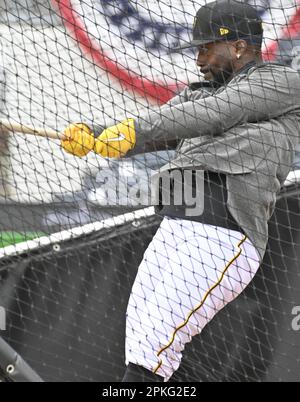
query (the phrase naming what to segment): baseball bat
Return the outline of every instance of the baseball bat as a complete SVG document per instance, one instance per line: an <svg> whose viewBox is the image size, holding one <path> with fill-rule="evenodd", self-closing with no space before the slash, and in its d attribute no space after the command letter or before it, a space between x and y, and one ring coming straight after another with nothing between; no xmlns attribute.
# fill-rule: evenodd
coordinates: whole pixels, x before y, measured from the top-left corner
<svg viewBox="0 0 300 402"><path fill-rule="evenodd" d="M57 139L62 140L65 138L64 134L51 129L39 128L31 126L24 125L20 123L13 122L8 120L0 120L0 127L1 127L13 132L19 132L17 133L27 134L44 137L53 139Z"/></svg>

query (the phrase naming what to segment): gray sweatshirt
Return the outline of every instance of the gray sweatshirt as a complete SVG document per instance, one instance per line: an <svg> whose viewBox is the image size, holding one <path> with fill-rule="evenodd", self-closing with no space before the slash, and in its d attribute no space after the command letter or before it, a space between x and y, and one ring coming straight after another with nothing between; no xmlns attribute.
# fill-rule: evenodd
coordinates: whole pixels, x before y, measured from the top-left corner
<svg viewBox="0 0 300 402"><path fill-rule="evenodd" d="M243 73L237 74L229 83L217 89L205 89L193 90L188 87L168 103L157 110L144 113L135 120L137 141L134 153L152 151L156 146L161 149L164 145L180 140L175 157L171 162L162 167L161 171L173 169L199 169L226 174L227 197L227 206L231 214L257 249L262 260L264 255L268 238L268 222L274 210L277 194L289 173L294 157L294 149L300 138L300 78L299 73L289 67L273 63L255 65Z"/></svg>

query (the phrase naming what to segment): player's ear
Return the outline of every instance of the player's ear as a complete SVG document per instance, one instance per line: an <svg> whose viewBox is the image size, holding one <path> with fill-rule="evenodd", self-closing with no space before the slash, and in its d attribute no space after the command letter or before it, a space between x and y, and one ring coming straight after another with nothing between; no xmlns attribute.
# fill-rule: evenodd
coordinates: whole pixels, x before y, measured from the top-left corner
<svg viewBox="0 0 300 402"><path fill-rule="evenodd" d="M246 53L248 46L247 42L244 40L239 40L235 42L235 46L236 58L239 59Z"/></svg>

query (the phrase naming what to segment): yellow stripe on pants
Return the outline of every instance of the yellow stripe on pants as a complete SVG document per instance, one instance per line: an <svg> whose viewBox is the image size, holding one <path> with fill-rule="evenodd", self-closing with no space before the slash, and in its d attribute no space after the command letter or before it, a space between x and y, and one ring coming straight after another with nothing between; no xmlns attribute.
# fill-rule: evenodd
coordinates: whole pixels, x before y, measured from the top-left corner
<svg viewBox="0 0 300 402"><path fill-rule="evenodd" d="M161 353L162 353L171 346L175 339L176 333L186 325L193 314L203 306L208 297L215 288L220 285L227 271L234 261L241 255L242 251L241 247L243 243L247 240L247 236L246 236L238 243L237 248L239 248L239 252L231 259L225 267L224 270L221 275L220 279L208 290L200 304L193 310L191 311L185 321L176 328L169 343L165 346L157 353L157 357L159 357ZM155 373L158 371L162 364L162 360L160 358L160 361L156 368L152 371Z"/></svg>

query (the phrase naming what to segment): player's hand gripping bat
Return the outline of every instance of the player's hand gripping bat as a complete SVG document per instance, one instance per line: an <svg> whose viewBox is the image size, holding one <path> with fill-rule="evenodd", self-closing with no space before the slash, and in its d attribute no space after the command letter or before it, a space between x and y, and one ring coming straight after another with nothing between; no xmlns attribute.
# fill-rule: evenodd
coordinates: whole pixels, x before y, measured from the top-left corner
<svg viewBox="0 0 300 402"><path fill-rule="evenodd" d="M126 155L126 153L134 147L135 143L135 134L134 119L127 119L116 125L105 129L99 136L95 135L90 127L83 123L79 123L71 124L61 133L51 129L39 128L18 123L6 120L0 120L0 127L4 128L10 131L25 134L33 135L60 140L62 148L68 153L80 157L87 155L92 150L96 153L104 157L113 158L119 158Z"/></svg>

